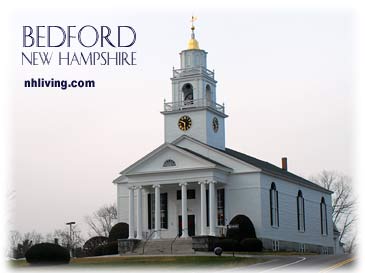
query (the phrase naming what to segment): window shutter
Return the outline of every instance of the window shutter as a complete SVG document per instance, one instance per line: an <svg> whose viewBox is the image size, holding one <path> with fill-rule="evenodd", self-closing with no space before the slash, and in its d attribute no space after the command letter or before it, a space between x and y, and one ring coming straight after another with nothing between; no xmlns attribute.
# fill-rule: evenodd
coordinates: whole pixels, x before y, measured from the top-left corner
<svg viewBox="0 0 365 273"><path fill-rule="evenodd" d="M300 221L299 206L299 199L300 201L299 196L297 196L297 227L299 231L300 229Z"/></svg>
<svg viewBox="0 0 365 273"><path fill-rule="evenodd" d="M270 214L271 226L273 226L273 217L272 208L273 210L272 205L272 200L273 202L272 197L272 190L273 192L272 188L269 192L270 198Z"/></svg>
<svg viewBox="0 0 365 273"><path fill-rule="evenodd" d="M278 191L276 191L276 200L277 214L277 224L279 227L279 208L278 195Z"/></svg>
<svg viewBox="0 0 365 273"><path fill-rule="evenodd" d="M151 229L151 194L148 194L148 229Z"/></svg>
<svg viewBox="0 0 365 273"><path fill-rule="evenodd" d="M321 233L322 235L324 230L323 229L323 217L322 208L323 204L321 201L320 208L320 219L321 229Z"/></svg>
<svg viewBox="0 0 365 273"><path fill-rule="evenodd" d="M302 201L303 215L303 229L305 232L305 201L303 197L302 196Z"/></svg>

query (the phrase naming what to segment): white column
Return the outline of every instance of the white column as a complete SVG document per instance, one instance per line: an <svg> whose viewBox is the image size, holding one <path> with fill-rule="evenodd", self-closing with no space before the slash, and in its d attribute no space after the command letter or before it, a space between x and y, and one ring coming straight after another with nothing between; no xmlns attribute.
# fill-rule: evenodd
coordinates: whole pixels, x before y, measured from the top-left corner
<svg viewBox="0 0 365 273"><path fill-rule="evenodd" d="M188 238L188 225L187 206L187 188L186 190L187 183L182 183L178 185L182 186L181 187L181 194L182 212L182 233L181 238Z"/></svg>
<svg viewBox="0 0 365 273"><path fill-rule="evenodd" d="M209 209L210 215L210 236L216 236L216 223L217 217L216 206L216 202L215 183L217 182L213 181L210 181L209 184L209 205L210 211Z"/></svg>
<svg viewBox="0 0 365 273"><path fill-rule="evenodd" d="M206 219L207 219L206 210L206 183L205 181L201 181L200 183L199 181L200 186L201 198L200 197L201 209L201 222L200 220L201 227L201 231L200 235L206 235L206 228L207 224Z"/></svg>
<svg viewBox="0 0 365 273"><path fill-rule="evenodd" d="M137 188L136 186L137 192L137 235L136 239L142 240L142 188L143 187L139 186Z"/></svg>
<svg viewBox="0 0 365 273"><path fill-rule="evenodd" d="M161 231L160 222L160 185L154 185L155 193L155 232L154 239L160 239L160 229Z"/></svg>
<svg viewBox="0 0 365 273"><path fill-rule="evenodd" d="M132 186L130 187L129 188L129 235L128 239L134 239L134 187Z"/></svg>

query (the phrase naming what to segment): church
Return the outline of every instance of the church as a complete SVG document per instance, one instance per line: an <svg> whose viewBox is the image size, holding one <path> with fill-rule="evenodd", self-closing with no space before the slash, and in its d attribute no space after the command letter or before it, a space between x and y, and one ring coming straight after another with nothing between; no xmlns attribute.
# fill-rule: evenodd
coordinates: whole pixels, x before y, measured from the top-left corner
<svg viewBox="0 0 365 273"><path fill-rule="evenodd" d="M264 249L276 251L289 251L326 253L334 253L336 236L332 220L331 192L289 171L287 158L282 158L282 166L278 167L272 164L226 147L225 142L225 120L228 116L225 107L216 101L217 84L214 71L207 69L207 52L200 48L194 32L195 28L192 24L191 35L187 49L180 51L180 69L173 69L171 102L165 102L161 113L164 117L164 143L133 164L123 170L113 182L117 187L118 222L129 223L129 240L141 240L184 239L203 237L223 237L232 218L238 215L244 215L251 220L257 236L263 243Z"/></svg>

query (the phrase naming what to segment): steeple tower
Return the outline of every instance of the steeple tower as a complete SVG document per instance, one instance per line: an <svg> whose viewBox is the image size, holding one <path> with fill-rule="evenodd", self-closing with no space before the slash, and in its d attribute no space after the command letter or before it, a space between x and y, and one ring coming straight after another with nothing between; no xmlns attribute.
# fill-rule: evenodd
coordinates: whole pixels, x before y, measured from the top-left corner
<svg viewBox="0 0 365 273"><path fill-rule="evenodd" d="M207 144L220 149L225 149L225 133L224 120L227 116L225 112L224 106L216 103L216 83L214 71L207 69L207 52L199 48L199 44L195 36L195 29L194 22L196 18L192 16L191 37L188 43L188 48L180 52L180 69L173 69L172 86L172 102L164 103L164 111L161 113L165 115L165 142L171 142L182 135L187 135Z"/></svg>

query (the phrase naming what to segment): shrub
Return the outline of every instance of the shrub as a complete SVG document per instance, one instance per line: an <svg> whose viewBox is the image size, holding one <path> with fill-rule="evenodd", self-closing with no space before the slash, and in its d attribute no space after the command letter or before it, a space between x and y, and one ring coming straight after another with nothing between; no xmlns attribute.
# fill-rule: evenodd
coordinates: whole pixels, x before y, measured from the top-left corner
<svg viewBox="0 0 365 273"><path fill-rule="evenodd" d="M27 262L31 264L64 264L69 263L70 259L69 251L59 245L50 243L40 243L42 244L37 244L33 246L26 252L25 257Z"/></svg>
<svg viewBox="0 0 365 273"><path fill-rule="evenodd" d="M109 242L117 241L119 239L124 239L128 238L129 234L129 226L127 223L121 222L113 226L109 234Z"/></svg>
<svg viewBox="0 0 365 273"><path fill-rule="evenodd" d="M241 248L243 251L256 252L261 252L263 248L263 246L262 241L256 238L246 238L240 242Z"/></svg>
<svg viewBox="0 0 365 273"><path fill-rule="evenodd" d="M229 224L238 226L238 228L228 228L227 233L227 238L234 239L240 242L245 239L248 238L256 238L255 228L254 227L251 221L247 216L241 215L236 215L230 222Z"/></svg>
<svg viewBox="0 0 365 273"><path fill-rule="evenodd" d="M116 241L112 241L114 242L109 242L108 244L104 245L100 245L95 248L94 251L93 255L96 256L111 255L118 254L118 242Z"/></svg>
<svg viewBox="0 0 365 273"><path fill-rule="evenodd" d="M214 248L219 247L223 249L223 251L230 251L234 250L236 251L240 249L240 246L238 241L233 239L222 239L215 243Z"/></svg>
<svg viewBox="0 0 365 273"><path fill-rule="evenodd" d="M91 238L86 241L83 247L83 252L85 256L92 256L96 255L94 253L95 248L101 245L104 245L108 243L108 237L100 236L96 236Z"/></svg>
<svg viewBox="0 0 365 273"><path fill-rule="evenodd" d="M109 242L108 244L104 245L104 252L105 254L103 255L109 255L118 254L118 242L116 241L112 241L114 242Z"/></svg>

